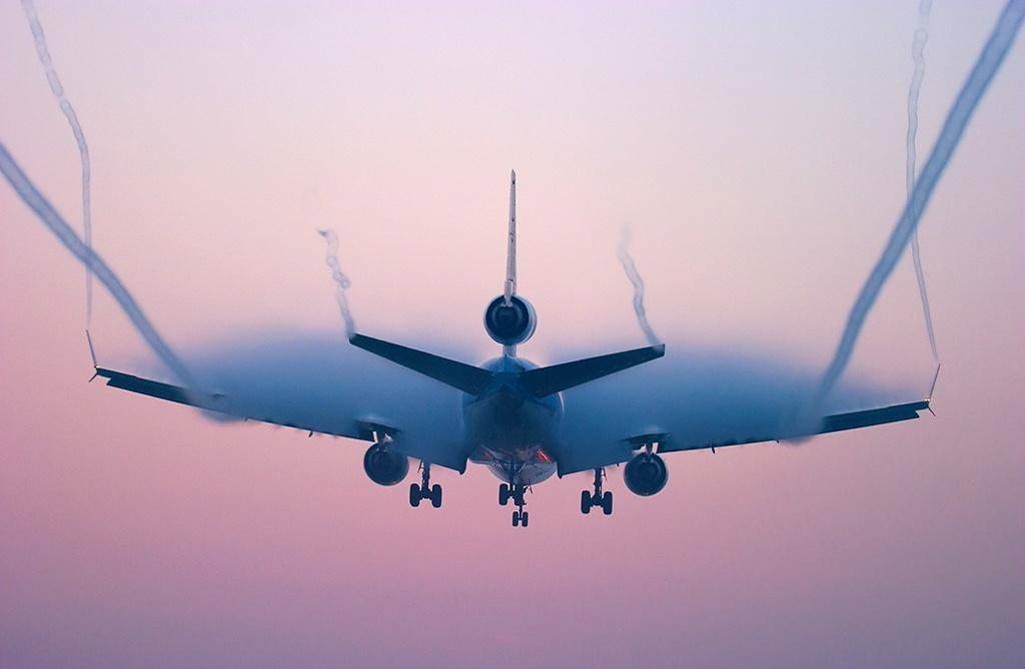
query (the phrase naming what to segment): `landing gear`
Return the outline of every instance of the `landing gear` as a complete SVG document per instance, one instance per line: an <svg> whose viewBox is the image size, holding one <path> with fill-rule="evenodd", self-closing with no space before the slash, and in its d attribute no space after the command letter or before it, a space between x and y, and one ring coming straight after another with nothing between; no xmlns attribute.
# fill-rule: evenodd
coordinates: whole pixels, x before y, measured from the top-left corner
<svg viewBox="0 0 1025 669"><path fill-rule="evenodd" d="M506 506L511 500L519 509L513 512L512 517L512 523L514 527L520 526L524 527L528 526L529 518L528 512L524 511L526 486L519 484L510 485L502 482L499 487L499 505Z"/></svg>
<svg viewBox="0 0 1025 669"><path fill-rule="evenodd" d="M611 515L613 511L613 495L611 491L603 491L604 468L596 468L594 476L594 488L593 493L586 490L582 491L581 496L581 512L588 515L593 507L600 507L605 515Z"/></svg>
<svg viewBox="0 0 1025 669"><path fill-rule="evenodd" d="M421 484L414 483L410 485L409 496L409 502L412 507L418 507L421 501L425 499L430 500L431 504L434 508L440 508L442 504L442 487L438 484L430 485L430 463L423 462L420 467L421 471Z"/></svg>
<svg viewBox="0 0 1025 669"><path fill-rule="evenodd" d="M520 484L511 485L502 482L499 487L499 504L504 507L511 501L518 506L521 507L525 505L524 496L527 487Z"/></svg>

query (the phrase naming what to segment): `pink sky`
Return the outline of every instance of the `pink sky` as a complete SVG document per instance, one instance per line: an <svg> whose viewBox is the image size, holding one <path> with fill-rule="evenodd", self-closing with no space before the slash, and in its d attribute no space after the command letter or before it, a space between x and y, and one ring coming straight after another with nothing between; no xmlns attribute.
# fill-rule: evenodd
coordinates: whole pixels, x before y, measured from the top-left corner
<svg viewBox="0 0 1025 669"><path fill-rule="evenodd" d="M3 184L0 194L0 662L0 666L478 666L510 661L536 667L609 666L1019 666L1025 663L1023 380L1025 205L1025 62L1018 44L984 101L923 219L922 241L944 367L932 419L819 439L798 449L767 445L670 456L670 486L651 500L632 497L612 471L617 509L613 517L581 517L575 502L587 479L572 477L536 488L529 531L513 531L485 470L437 474L446 489L443 510L409 509L402 488L378 489L360 471L364 445L259 426L215 425L184 409L88 384L82 271ZM520 288L539 309L539 333L522 353L543 362L573 348L607 349L643 341L630 312L630 288L614 258L620 228L629 222L655 328L671 343L750 347L819 367L828 359L851 301L899 212L903 195L905 100L917 3L653 4L638 10L612 4L445 5L312 3L300 10L266 3L41 3L40 12L57 66L94 153L94 240L170 341L185 348L264 328L342 331L316 227L336 227L360 329L384 337L433 339L471 361L495 354L480 325L482 308L501 288L508 169L518 170L520 196ZM46 86L19 5L0 6L0 138L70 221L79 222L78 159L71 135ZM932 367L910 266L895 275L859 344L854 374L924 389ZM1000 8L998 2L951 2L935 6L921 103L920 156L924 154ZM103 361L141 369L149 356L105 294L92 327Z"/></svg>

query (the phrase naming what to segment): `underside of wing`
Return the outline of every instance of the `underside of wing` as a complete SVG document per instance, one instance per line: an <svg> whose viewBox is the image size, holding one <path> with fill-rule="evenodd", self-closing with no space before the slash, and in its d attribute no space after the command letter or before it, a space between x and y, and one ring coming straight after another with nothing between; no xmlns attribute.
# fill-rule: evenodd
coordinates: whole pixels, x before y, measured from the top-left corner
<svg viewBox="0 0 1025 669"><path fill-rule="evenodd" d="M906 401L917 394L910 390L875 387L866 383L848 383L838 388L830 400L825 417L804 416L803 410L815 388L816 374L796 372L793 365L745 355L671 348L665 360L566 392L565 396L565 417L558 447L554 449L560 475L626 462L637 452L643 435L658 435L658 452L665 453L798 438L914 419L929 406L929 400Z"/></svg>
<svg viewBox="0 0 1025 669"><path fill-rule="evenodd" d="M221 416L263 422L323 434L369 441L388 433L397 452L459 471L465 470L467 450L462 443L458 392L440 383L391 365L349 345L343 337L299 335L254 338L208 347L190 359L188 364L202 384L202 389L183 388L167 382L97 366L96 372L111 387L189 406Z"/></svg>

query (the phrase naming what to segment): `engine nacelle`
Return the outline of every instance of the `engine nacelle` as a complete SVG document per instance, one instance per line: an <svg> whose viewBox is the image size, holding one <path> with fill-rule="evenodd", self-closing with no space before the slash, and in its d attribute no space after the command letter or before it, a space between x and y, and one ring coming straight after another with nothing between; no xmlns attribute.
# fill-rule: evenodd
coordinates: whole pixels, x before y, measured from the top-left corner
<svg viewBox="0 0 1025 669"><path fill-rule="evenodd" d="M409 469L409 460L406 456L375 443L366 451L363 462L365 471L368 476L373 482L383 486L393 486L403 481L407 476Z"/></svg>
<svg viewBox="0 0 1025 669"><path fill-rule="evenodd" d="M490 337L498 343L508 346L520 344L528 340L534 333L537 323L535 309L526 299L513 295L507 304L504 296L497 297L487 307L484 318L485 327Z"/></svg>
<svg viewBox="0 0 1025 669"><path fill-rule="evenodd" d="M659 492L666 486L668 479L668 470L664 461L658 454L640 453L630 460L624 468L624 481L628 489L635 494L641 496L650 496Z"/></svg>

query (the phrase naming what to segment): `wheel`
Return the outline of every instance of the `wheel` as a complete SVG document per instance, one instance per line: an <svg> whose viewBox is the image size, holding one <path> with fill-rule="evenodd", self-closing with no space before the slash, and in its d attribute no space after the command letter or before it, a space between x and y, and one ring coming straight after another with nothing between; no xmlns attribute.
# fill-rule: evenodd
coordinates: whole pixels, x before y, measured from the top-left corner
<svg viewBox="0 0 1025 669"><path fill-rule="evenodd" d="M442 487L438 484L434 484L431 488L430 495L431 503L434 508L440 508L442 505Z"/></svg>
<svg viewBox="0 0 1025 669"><path fill-rule="evenodd" d="M522 527L528 527L529 515L527 511L521 512L520 521Z"/></svg>
<svg viewBox="0 0 1025 669"><path fill-rule="evenodd" d="M502 482L499 487L499 504L502 506L507 506L510 496L510 490L508 484Z"/></svg>
<svg viewBox="0 0 1025 669"><path fill-rule="evenodd" d="M611 515L613 511L613 495L611 491L606 491L603 495L601 499L601 504L604 515Z"/></svg>
<svg viewBox="0 0 1025 669"><path fill-rule="evenodd" d="M422 498L421 490L419 484L414 483L410 485L409 494L409 502L412 507L418 507Z"/></svg>
<svg viewBox="0 0 1025 669"><path fill-rule="evenodd" d="M513 527L517 527L519 525L520 521L520 512L515 510L512 514L512 523Z"/></svg>
<svg viewBox="0 0 1025 669"><path fill-rule="evenodd" d="M591 495L589 491L585 490L581 494L581 504L580 509L583 514L589 514L591 509L592 505Z"/></svg>

